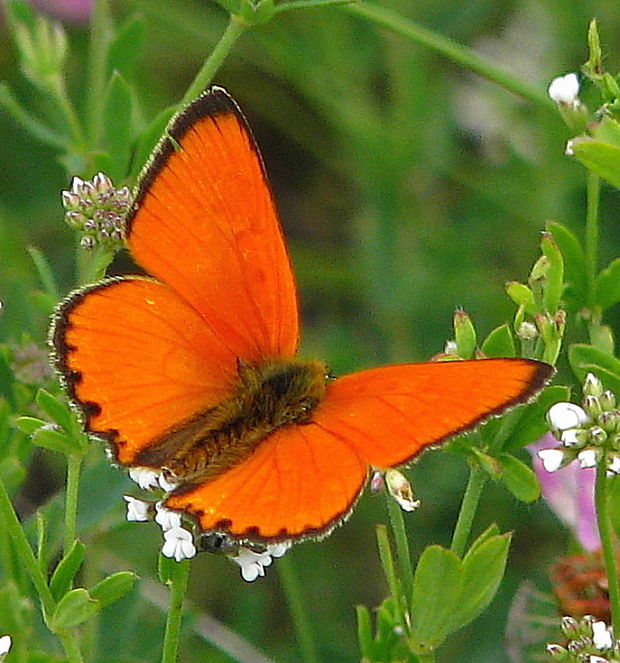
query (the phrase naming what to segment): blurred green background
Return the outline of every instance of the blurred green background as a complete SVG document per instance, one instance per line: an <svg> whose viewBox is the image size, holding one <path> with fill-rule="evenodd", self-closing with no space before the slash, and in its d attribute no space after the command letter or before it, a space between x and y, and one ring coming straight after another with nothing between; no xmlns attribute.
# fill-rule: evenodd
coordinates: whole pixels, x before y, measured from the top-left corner
<svg viewBox="0 0 620 663"><path fill-rule="evenodd" d="M537 107L451 63L438 55L335 7L288 12L244 35L214 81L229 90L247 114L265 158L298 279L304 328L303 352L326 359L335 374L387 362L427 359L444 348L455 307L463 307L475 320L480 337L510 318L513 309L502 288L507 280L524 280L538 253L539 234L547 220L559 220L581 234L585 207L585 169L564 155L565 141L572 136L553 107ZM587 56L586 33L589 19L597 17L609 71L620 65L620 4L614 0L550 1L519 0L419 1L384 0L383 4L437 32L467 45L544 93L551 78L578 69ZM19 342L29 337L43 347L48 320L36 297L41 287L26 248L34 245L46 253L65 294L74 286L74 238L64 223L59 192L70 184L56 154L30 137L10 117L0 116L0 298L5 306L0 319L0 341ZM324 542L299 545L291 554L321 647L321 661L357 661L354 606L362 602L375 607L387 591L376 553L373 524L387 519L383 498L365 495L349 522ZM114 20L121 23L136 12L145 19L145 50L133 80L142 122L179 100L226 24L225 12L206 0L127 0L114 3ZM504 638L508 612L517 587L527 578L546 591L546 568L565 547L566 535L543 504L521 505L500 488L489 486L478 516L477 533L496 520L503 530L516 530L508 575L491 609L441 650L440 662L510 662ZM300 661L275 562L265 578L247 586L227 560L202 554L192 567L191 598L201 610L219 619L278 662ZM135 568L145 580L153 577L159 537L155 527L123 524L121 492L130 488L120 473L106 467L97 448L81 499L85 539L98 542L105 569ZM466 468L461 458L431 451L409 472L423 508L406 518L414 552L433 542L448 545L465 482ZM141 627L151 636L152 651L144 651L145 637L136 642L121 604L106 616L107 649L100 661L154 661L161 641L161 613L141 602ZM67 68L70 94L80 108L89 31L85 25L66 23L72 49ZM32 506L45 500L63 474L54 457L37 453L23 502ZM38 103L18 70L8 32L0 32L0 73L26 106ZM606 262L620 251L616 191L605 189L602 202L602 257ZM183 646L181 661L228 661L232 659L194 637ZM112 265L115 272L129 268L122 256Z"/></svg>

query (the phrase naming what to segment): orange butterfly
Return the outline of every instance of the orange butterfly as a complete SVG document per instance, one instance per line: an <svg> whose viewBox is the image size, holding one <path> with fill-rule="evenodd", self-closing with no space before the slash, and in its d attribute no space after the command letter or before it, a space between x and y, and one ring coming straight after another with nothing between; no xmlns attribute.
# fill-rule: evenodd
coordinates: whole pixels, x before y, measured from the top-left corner
<svg viewBox="0 0 620 663"><path fill-rule="evenodd" d="M387 468L405 464L427 447L435 445L532 396L552 374L551 366L522 358L406 364L370 369L332 380L324 363L297 358L299 337L296 286L262 161L242 112L223 89L214 87L176 116L143 172L127 223L127 242L133 257L153 278L135 276L109 279L76 292L61 304L52 332L57 365L72 400L81 408L87 432L106 439L119 465L156 469L177 487L166 496L164 506L192 517L204 533L221 533L233 541L272 543L322 536L347 517L364 486L371 467Z"/></svg>

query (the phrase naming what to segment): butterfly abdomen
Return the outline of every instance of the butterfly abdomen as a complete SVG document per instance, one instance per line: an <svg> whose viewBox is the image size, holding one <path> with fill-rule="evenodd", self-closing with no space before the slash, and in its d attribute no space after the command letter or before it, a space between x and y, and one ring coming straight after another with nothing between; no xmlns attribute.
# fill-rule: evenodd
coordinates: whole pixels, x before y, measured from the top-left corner
<svg viewBox="0 0 620 663"><path fill-rule="evenodd" d="M216 476L245 458L271 433L282 426L306 423L324 395L327 369L323 362L292 359L266 360L257 366L239 362L237 383L231 396L215 407L177 426L139 455L138 463L147 466L163 466L173 477L182 482L208 479Z"/></svg>

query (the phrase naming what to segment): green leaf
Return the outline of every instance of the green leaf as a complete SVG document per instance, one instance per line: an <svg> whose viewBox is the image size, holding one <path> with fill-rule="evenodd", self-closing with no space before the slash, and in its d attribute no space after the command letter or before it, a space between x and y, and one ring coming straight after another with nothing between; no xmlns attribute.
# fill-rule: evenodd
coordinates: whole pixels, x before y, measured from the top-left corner
<svg viewBox="0 0 620 663"><path fill-rule="evenodd" d="M127 594L132 588L137 577L134 573L127 571L122 571L109 576L103 579L90 589L90 595L93 599L98 601L101 607L105 607L115 602Z"/></svg>
<svg viewBox="0 0 620 663"><path fill-rule="evenodd" d="M365 605L356 605L357 625L357 629L358 641L362 657L372 661L374 658L375 651L370 611Z"/></svg>
<svg viewBox="0 0 620 663"><path fill-rule="evenodd" d="M578 160L587 168L598 175L616 188L620 188L620 147L615 145L585 137L580 137L572 140L572 151L576 159Z"/></svg>
<svg viewBox="0 0 620 663"><path fill-rule="evenodd" d="M620 393L620 360L610 354L592 346L584 344L574 344L569 347L568 356L569 362L578 379L582 382L588 372L594 373L598 378L602 380L606 387L615 393Z"/></svg>
<svg viewBox="0 0 620 663"><path fill-rule="evenodd" d="M19 430L28 434L31 435L40 428L49 422L33 417L23 416L24 417L19 417L15 420L15 424Z"/></svg>
<svg viewBox="0 0 620 663"><path fill-rule="evenodd" d="M552 314L558 310L562 293L564 280L564 268L562 254L552 235L544 231L541 243L542 254L549 260L548 268L543 288L543 301L545 310Z"/></svg>
<svg viewBox="0 0 620 663"><path fill-rule="evenodd" d="M513 336L509 324L504 324L492 330L484 341L481 348L484 355L491 358L496 357L516 357L516 350Z"/></svg>
<svg viewBox="0 0 620 663"><path fill-rule="evenodd" d="M570 388L559 385L555 385L546 388L542 391L535 402L528 405L521 410L521 416L508 437L502 446L504 451L515 451L537 440L549 430L545 418L547 410L555 403L570 400Z"/></svg>
<svg viewBox="0 0 620 663"><path fill-rule="evenodd" d="M30 245L27 250L35 266L42 286L46 294L56 302L60 297L59 290L51 267L44 253L38 248Z"/></svg>
<svg viewBox="0 0 620 663"><path fill-rule="evenodd" d="M72 413L67 404L57 397L44 389L39 389L36 398L37 405L55 422L66 431L73 431L75 428L75 421Z"/></svg>
<svg viewBox="0 0 620 663"><path fill-rule="evenodd" d="M595 291L596 303L604 310L609 308L620 301L620 258L616 258L596 276Z"/></svg>
<svg viewBox="0 0 620 663"><path fill-rule="evenodd" d="M468 314L461 310L457 310L454 315L453 322L458 355L460 357L466 359L472 358L477 345L476 332L474 326Z"/></svg>
<svg viewBox="0 0 620 663"><path fill-rule="evenodd" d="M73 581L83 562L85 553L86 546L81 542L76 540L69 551L60 561L55 569L50 582L50 589L55 600L59 601L69 590Z"/></svg>
<svg viewBox="0 0 620 663"><path fill-rule="evenodd" d="M508 282L505 287L507 295L519 306L522 306L528 315L535 315L536 310L533 293L529 287L519 282Z"/></svg>
<svg viewBox="0 0 620 663"><path fill-rule="evenodd" d="M141 135L137 143L132 160L131 176L137 174L145 165L160 138L162 137L169 122L177 109L176 105L164 109L156 116L148 127Z"/></svg>
<svg viewBox="0 0 620 663"><path fill-rule="evenodd" d="M483 531L471 545L467 553L468 555L470 554L487 540L500 534L499 526L496 523L492 523L487 529Z"/></svg>
<svg viewBox="0 0 620 663"><path fill-rule="evenodd" d="M411 638L417 645L419 650L433 649L440 645L448 634L453 630L454 615L460 596L464 580L461 560L454 553L437 545L426 547L420 558L414 576L411 610L412 623Z"/></svg>
<svg viewBox="0 0 620 663"><path fill-rule="evenodd" d="M128 172L131 139L132 133L133 103L133 96L129 86L116 70L112 75L105 91L103 107L103 133L101 145L105 153L109 154L111 158L110 168L107 173L114 183L126 177Z"/></svg>
<svg viewBox="0 0 620 663"><path fill-rule="evenodd" d="M57 605L50 624L52 631L57 632L72 628L92 618L100 609L99 603L91 598L86 590L82 588L77 588L66 593Z"/></svg>
<svg viewBox="0 0 620 663"><path fill-rule="evenodd" d="M532 502L540 497L540 485L532 469L515 457L509 454L501 454L497 459L502 472L501 479L511 493L519 500L526 503Z"/></svg>
<svg viewBox="0 0 620 663"><path fill-rule="evenodd" d="M563 257L565 276L565 281L568 288L568 293L574 298L576 307L583 306L585 302L587 289L585 262L585 257L583 249L577 237L572 231L562 224L555 222L551 222L547 224L547 230L551 233L561 252Z"/></svg>
<svg viewBox="0 0 620 663"><path fill-rule="evenodd" d="M145 24L143 19L139 17L131 17L118 31L114 37L109 47L108 54L108 71L118 71L125 79L129 79L134 75L137 64L141 59L145 41Z"/></svg>
<svg viewBox="0 0 620 663"><path fill-rule="evenodd" d="M82 452L81 446L72 438L66 434L57 430L45 427L42 427L35 431L32 437L33 443L41 447L67 455L77 454Z"/></svg>
<svg viewBox="0 0 620 663"><path fill-rule="evenodd" d="M477 617L488 605L495 595L504 574L511 538L511 534L503 534L489 538L481 544L470 549L463 560L462 566L463 572L463 584L451 624L451 632L463 627Z"/></svg>

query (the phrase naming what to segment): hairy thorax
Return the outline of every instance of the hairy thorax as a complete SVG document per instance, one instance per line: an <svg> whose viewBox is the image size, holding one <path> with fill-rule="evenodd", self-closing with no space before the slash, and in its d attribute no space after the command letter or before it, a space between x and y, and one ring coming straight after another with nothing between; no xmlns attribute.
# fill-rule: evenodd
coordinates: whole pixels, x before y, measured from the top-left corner
<svg viewBox="0 0 620 663"><path fill-rule="evenodd" d="M291 359L273 359L257 365L239 364L237 383L230 397L215 407L203 412L173 428L137 457L140 465L164 468L173 478L184 483L203 481L216 476L248 456L267 436L280 427L308 423L312 412L324 396L327 368L322 362Z"/></svg>

